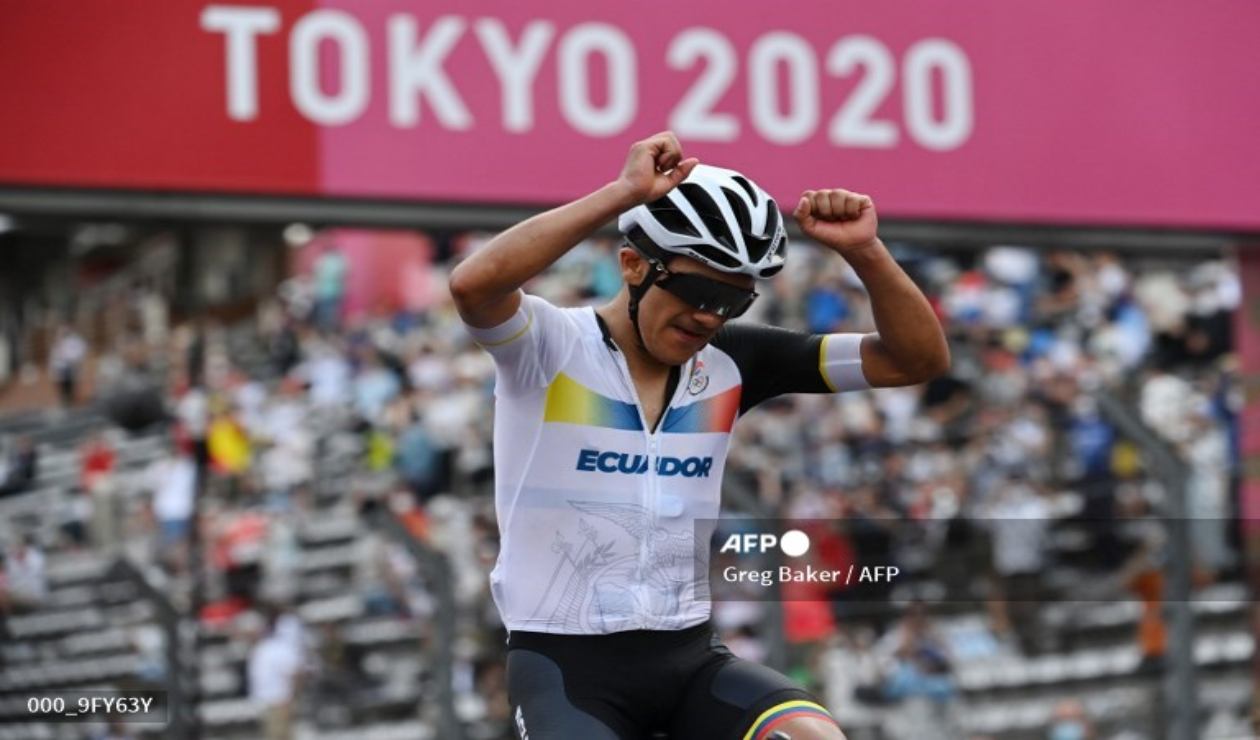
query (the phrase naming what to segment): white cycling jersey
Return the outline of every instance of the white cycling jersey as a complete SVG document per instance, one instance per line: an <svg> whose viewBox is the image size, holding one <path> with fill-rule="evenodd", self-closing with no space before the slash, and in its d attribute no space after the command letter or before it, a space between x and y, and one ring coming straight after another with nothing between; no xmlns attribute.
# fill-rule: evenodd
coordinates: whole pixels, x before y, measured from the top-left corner
<svg viewBox="0 0 1260 740"><path fill-rule="evenodd" d="M861 371L860 334L809 335L765 326L730 324L679 370L656 429L646 425L626 363L593 308L557 308L539 297L526 295L517 314L496 328L468 330L495 359L497 370L494 433L496 510L502 546L490 580L495 601L508 630L569 634L601 634L634 629L679 630L709 619L707 552L712 527L699 532L696 521L718 518L722 478L731 429L737 417L762 400L787 392L835 392L869 387Z"/></svg>

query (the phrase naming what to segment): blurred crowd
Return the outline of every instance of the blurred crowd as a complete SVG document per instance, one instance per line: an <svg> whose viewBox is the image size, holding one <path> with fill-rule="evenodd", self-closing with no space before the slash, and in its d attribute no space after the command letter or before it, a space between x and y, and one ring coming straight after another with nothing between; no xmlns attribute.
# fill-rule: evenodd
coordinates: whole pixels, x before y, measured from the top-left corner
<svg viewBox="0 0 1260 740"><path fill-rule="evenodd" d="M1097 561L1112 565L1114 593L1134 593L1150 606L1134 638L1155 667L1167 642L1159 615L1161 534L1138 524L1165 499L1134 444L1123 437L1095 399L1104 390L1136 408L1187 460L1197 583L1228 577L1237 563L1231 525L1238 456L1231 319L1242 298L1236 269L1225 259L1188 262L1012 247L940 251L893 244L894 253L928 296L950 336L952 372L922 387L770 400L736 427L727 471L731 485L754 493L760 515L850 522L834 551L856 552L857 562L896 566L948 589L894 610L890 586L825 592L785 603L784 626L794 673L833 704L850 710L916 700L945 715L958 694L950 667L965 655L1004 650L1033 655L1057 647L1036 621L1037 600L1052 598L1050 528L1055 520L1077 519L1094 532ZM341 495L343 509L365 522L357 542L354 583L367 614L421 622L433 614L430 596L407 551L368 524L367 513L390 510L423 544L447 555L453 567L459 622L456 676L464 716L506 720L501 631L486 579L497 549L491 482L493 363L468 338L448 299L423 312L346 316L342 306L353 266L334 247L259 307L251 331L261 352L253 364L236 357L227 327L204 321L154 328L166 315L137 301L133 337L93 349L69 326L59 330L46 364L65 406L85 401L79 385L91 366L93 394L131 427L173 419L166 449L141 480L147 504L138 516L123 507L111 433L96 434L80 451L79 494L64 513L59 549L117 549L140 536L171 583L171 593L189 607L191 569L201 562L207 578L200 617L219 626L253 613L254 628L232 633L251 643L249 694L267 708L268 735L283 738L298 685L336 687L345 674L336 634L305 629L295 619L297 530L323 512L312 494L328 440L311 418L331 419L335 432L355 441L355 475ZM784 274L768 284L747 319L813 332L866 332L875 329L863 287L840 259L805 245L794 245ZM608 300L621 286L614 241L594 239L579 246L527 288L562 306ZM20 537L4 550L0 614L32 608L45 592L40 544ZM717 603L714 619L731 649L753 659L767 656L766 603ZM0 496L21 493L35 477L39 458L30 438L10 438L0 448ZM951 598L982 602L989 618L972 634L943 636L932 624ZM433 281L489 235L466 234L454 242L452 263L435 265ZM1089 737L1079 705L1056 709L1059 726ZM204 496L197 502L197 470L209 471ZM160 410L144 399L157 387Z"/></svg>

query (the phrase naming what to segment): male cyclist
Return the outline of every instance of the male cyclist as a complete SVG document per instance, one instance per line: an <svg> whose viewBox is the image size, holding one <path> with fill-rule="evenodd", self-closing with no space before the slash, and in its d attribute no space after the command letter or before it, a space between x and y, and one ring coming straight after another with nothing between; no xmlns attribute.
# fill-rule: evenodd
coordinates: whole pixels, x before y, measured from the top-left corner
<svg viewBox="0 0 1260 740"><path fill-rule="evenodd" d="M493 595L509 632L508 689L518 733L529 740L622 740L666 732L672 740L767 740L834 740L844 735L814 698L774 670L734 657L712 634L707 582L695 566L709 540L701 521L716 519L730 430L736 419L759 402L786 392L822 393L924 382L946 370L950 358L942 332L929 304L876 237L876 215L870 198L843 190L805 190L793 213L805 234L848 260L869 293L878 333L813 336L770 327L732 323L756 299L755 282L783 268L784 226L775 201L741 174L684 159L677 139L667 131L633 144L619 179L571 203L529 219L502 233L455 268L449 287L473 338L493 355L497 368L494 452L501 553L491 578ZM519 289L610 219L616 216L627 245L618 252L625 286L611 302L599 308L560 308Z"/></svg>

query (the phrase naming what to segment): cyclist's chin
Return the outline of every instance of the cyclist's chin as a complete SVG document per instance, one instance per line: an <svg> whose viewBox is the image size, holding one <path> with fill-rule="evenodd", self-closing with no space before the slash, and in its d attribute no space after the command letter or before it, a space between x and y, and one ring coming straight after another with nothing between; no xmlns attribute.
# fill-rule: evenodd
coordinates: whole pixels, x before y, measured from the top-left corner
<svg viewBox="0 0 1260 740"><path fill-rule="evenodd" d="M657 335L656 341L649 343L649 349L653 357L659 362L672 366L684 364L702 348L706 342L703 338L687 337L675 331L667 330Z"/></svg>

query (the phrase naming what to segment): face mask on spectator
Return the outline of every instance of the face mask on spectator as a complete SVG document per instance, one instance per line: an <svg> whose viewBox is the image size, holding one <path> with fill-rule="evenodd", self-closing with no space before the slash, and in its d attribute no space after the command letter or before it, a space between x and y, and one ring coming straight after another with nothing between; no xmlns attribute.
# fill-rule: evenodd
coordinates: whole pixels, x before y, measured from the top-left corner
<svg viewBox="0 0 1260 740"><path fill-rule="evenodd" d="M1083 740L1087 737L1085 728L1081 723L1074 721L1061 721L1052 726L1048 735L1048 740Z"/></svg>

